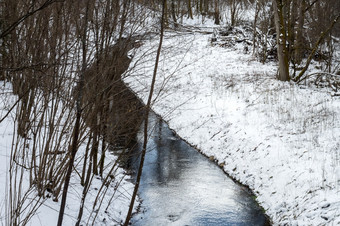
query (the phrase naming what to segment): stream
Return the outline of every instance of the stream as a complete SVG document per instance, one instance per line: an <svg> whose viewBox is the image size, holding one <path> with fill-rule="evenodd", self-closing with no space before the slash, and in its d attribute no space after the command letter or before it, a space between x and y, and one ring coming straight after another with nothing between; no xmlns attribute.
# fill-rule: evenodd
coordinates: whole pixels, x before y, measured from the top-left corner
<svg viewBox="0 0 340 226"><path fill-rule="evenodd" d="M132 225L140 226L165 225L205 225L270 225L268 220L248 189L236 183L231 179L215 164L211 161L178 137L168 128L167 124L153 114L150 117L150 132L147 151L139 191L139 196L142 200L139 213L135 214L131 220ZM140 142L134 152L135 154L129 159L128 164L133 176L133 180L135 180L139 164L138 152L139 154L143 143Z"/></svg>

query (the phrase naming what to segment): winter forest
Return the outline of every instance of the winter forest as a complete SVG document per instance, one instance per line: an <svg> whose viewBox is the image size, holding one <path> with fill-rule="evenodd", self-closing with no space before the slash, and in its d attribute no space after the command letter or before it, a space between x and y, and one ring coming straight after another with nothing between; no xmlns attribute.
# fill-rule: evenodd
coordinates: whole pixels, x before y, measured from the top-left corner
<svg viewBox="0 0 340 226"><path fill-rule="evenodd" d="M340 0L0 0L0 207L0 224L8 226L39 225L204 225L339 225L340 219Z"/></svg>

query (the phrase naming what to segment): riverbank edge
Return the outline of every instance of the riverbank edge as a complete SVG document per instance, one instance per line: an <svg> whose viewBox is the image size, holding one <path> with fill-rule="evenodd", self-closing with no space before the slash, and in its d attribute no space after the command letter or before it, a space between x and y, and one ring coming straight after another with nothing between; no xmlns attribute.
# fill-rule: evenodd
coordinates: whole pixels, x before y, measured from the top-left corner
<svg viewBox="0 0 340 226"><path fill-rule="evenodd" d="M224 173L224 174L238 185L244 187L249 195L252 197L255 197L255 201L257 204L261 209L267 219L270 223L272 225L273 225L273 221L272 220L266 212L262 205L257 201L257 196L254 192L248 185L244 184L235 178L231 176L228 172L224 170L223 165L221 167L220 163L219 165L217 159L211 159L212 156L209 156L205 154L202 150L197 147L197 145L192 144L185 139L180 136L175 130L171 128L168 121L163 119L160 114L159 114L152 110L152 111L156 116L158 118L162 120L168 125L170 131L171 130L173 132L174 136L175 136L182 140L186 143L192 148L194 149L202 155L207 158L208 161L211 161L221 169ZM139 205L143 205L141 201Z"/></svg>

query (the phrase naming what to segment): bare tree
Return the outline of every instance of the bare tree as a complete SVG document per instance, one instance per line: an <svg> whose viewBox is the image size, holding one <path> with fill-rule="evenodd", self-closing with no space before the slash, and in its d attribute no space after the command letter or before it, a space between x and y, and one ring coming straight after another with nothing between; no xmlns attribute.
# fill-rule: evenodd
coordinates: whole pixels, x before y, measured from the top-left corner
<svg viewBox="0 0 340 226"><path fill-rule="evenodd" d="M24 14L19 16L19 17L14 19L14 21L11 21L9 25L1 30L0 37L0 39L2 39L8 35L19 25L25 20L33 15L38 12L43 10L51 5L56 2L61 2L65 0L47 0L43 2L38 6L35 6L37 5L33 3L27 8L31 9L27 12L24 12ZM14 3L15 4L12 0L11 4L10 1L5 1L1 3L4 5L10 5Z"/></svg>
<svg viewBox="0 0 340 226"><path fill-rule="evenodd" d="M277 48L279 64L279 70L278 79L282 81L288 81L290 80L289 71L289 62L287 44L286 46L287 38L284 13L284 5L287 4L287 0L273 0L274 9L275 17L275 21L277 37Z"/></svg>
<svg viewBox="0 0 340 226"><path fill-rule="evenodd" d="M151 107L152 98L156 79L159 60L160 57L163 40L165 13L166 0L163 0L162 14L161 18L161 22L160 39L157 51L153 75L148 98L146 105L146 109L144 123L144 133L143 146L142 150L140 163L138 172L135 187L132 196L128 213L124 224L125 226L129 225L135 200L139 187L141 177L143 169L144 161L147 147L148 135L148 120L149 114Z"/></svg>
<svg viewBox="0 0 340 226"><path fill-rule="evenodd" d="M322 4L321 0L314 1L309 4L304 0L300 1L290 0L273 0L273 3L275 15L275 20L277 39L277 51L279 63L279 67L278 80L287 81L291 79L298 81L302 78L309 66L319 48L325 40L325 38L331 31L339 19L339 13L335 13L330 9L324 9L324 11L329 13L332 19L329 21L325 21L325 15L323 14L316 17L317 13L309 14L309 18L318 18L313 21L323 21L321 26L311 26L314 27L318 27L318 33L306 33L307 37L303 37L304 31L306 12L311 12L315 9L318 13L320 11L316 9L322 8L321 5L329 5L327 4ZM303 56L306 49L308 49L308 56L306 64L302 68L302 69L297 76L295 74L298 66L302 61ZM292 62L294 71L292 75L290 75L289 68L289 63ZM309 40L308 45L304 44L304 40ZM320 28L324 27L320 35ZM320 6L315 8L318 4Z"/></svg>
<svg viewBox="0 0 340 226"><path fill-rule="evenodd" d="M109 142L118 142L118 137L134 136L139 125L133 117L140 112L140 103L127 89L121 78L122 73L127 69L131 60L127 54L134 47L135 39L131 38L136 30L140 31L145 18L147 9L135 5L137 10L133 11L131 1L123 11L123 1L55 1L54 7L46 7L27 17L15 26L1 41L2 47L1 70L5 72L5 78L13 84L13 92L19 96L18 100L10 109L15 113L17 130L13 137L10 177L7 208L9 225L26 225L46 198L52 197L55 202L63 192L62 209L66 199L69 177L77 165L82 163L81 183L84 187L82 202L85 202L86 192L90 186L95 171L103 178L103 188L113 181L115 170L118 166L118 162L105 172L105 154ZM5 1L6 10L1 9L1 32L24 14L30 4L34 4L31 9L40 6L41 1L28 1ZM84 158L75 156L77 148L84 140L88 141ZM106 189L101 189L102 194L98 194L98 204L103 198ZM87 15L88 20L85 27L83 15ZM82 206L79 208L79 223L81 219ZM29 187L25 186L26 177L29 181ZM92 84L98 85L94 90ZM35 191L39 196L34 197ZM82 87L81 92L76 91ZM92 83L97 80L102 82ZM110 114L113 110L116 114Z"/></svg>

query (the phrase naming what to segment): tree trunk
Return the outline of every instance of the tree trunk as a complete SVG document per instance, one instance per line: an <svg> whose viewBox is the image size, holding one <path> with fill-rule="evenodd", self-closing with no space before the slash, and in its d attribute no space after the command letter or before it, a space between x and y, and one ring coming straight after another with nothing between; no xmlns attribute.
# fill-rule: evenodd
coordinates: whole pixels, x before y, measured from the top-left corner
<svg viewBox="0 0 340 226"><path fill-rule="evenodd" d="M209 0L204 0L204 10L207 14L209 11Z"/></svg>
<svg viewBox="0 0 340 226"><path fill-rule="evenodd" d="M286 43L286 34L283 11L284 0L273 0L275 19L276 30L277 36L277 52L279 63L279 70L278 79L282 81L288 81L290 80L289 71L288 53Z"/></svg>
<svg viewBox="0 0 340 226"><path fill-rule="evenodd" d="M288 48L289 56L292 58L289 60L294 60L293 57L294 47L296 36L296 32L295 28L296 22L298 15L298 9L299 7L298 0L292 0L289 6L286 7L288 12L288 19L287 32L288 36L287 40L289 44L289 50Z"/></svg>
<svg viewBox="0 0 340 226"><path fill-rule="evenodd" d="M193 15L192 10L191 0L188 0L188 18L193 19Z"/></svg>
<svg viewBox="0 0 340 226"><path fill-rule="evenodd" d="M253 26L253 55L254 57L257 53L256 38L257 40L257 22L259 14L260 9L258 1L256 1L255 4L255 10Z"/></svg>
<svg viewBox="0 0 340 226"><path fill-rule="evenodd" d="M294 60L296 64L300 64L302 60L303 54L303 28L305 16L305 12L306 4L305 0L301 0L300 5L300 10L299 14L297 30L296 34L296 38L294 47Z"/></svg>
<svg viewBox="0 0 340 226"><path fill-rule="evenodd" d="M215 0L215 10L214 15L215 19L214 23L217 25L221 24L220 23L220 19L219 4L219 0Z"/></svg>
<svg viewBox="0 0 340 226"><path fill-rule="evenodd" d="M93 160L93 173L96 175L98 175L98 155L99 137L98 128L97 124L94 129L92 144L91 151L91 156Z"/></svg>
<svg viewBox="0 0 340 226"><path fill-rule="evenodd" d="M175 7L175 3L173 2L176 0L172 0L171 3L171 10L172 16L174 23L174 27L177 28L178 26L176 15Z"/></svg>

